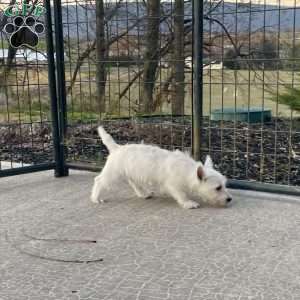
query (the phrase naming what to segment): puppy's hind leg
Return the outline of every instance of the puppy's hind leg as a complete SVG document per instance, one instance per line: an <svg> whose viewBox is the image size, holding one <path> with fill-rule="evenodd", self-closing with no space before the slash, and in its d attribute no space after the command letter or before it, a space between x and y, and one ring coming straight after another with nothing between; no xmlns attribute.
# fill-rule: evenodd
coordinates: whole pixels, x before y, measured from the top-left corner
<svg viewBox="0 0 300 300"><path fill-rule="evenodd" d="M116 173L111 170L110 166L107 162L102 171L94 180L94 184L92 190L91 197L91 201L95 203L104 202L105 202L104 198L103 197L104 192L106 192L112 184L117 178L116 177Z"/></svg>
<svg viewBox="0 0 300 300"><path fill-rule="evenodd" d="M92 190L91 197L91 201L94 203L104 202L104 200L103 199L99 199L100 195L105 190L105 186L103 182L103 178L102 174L99 174L94 180L94 184Z"/></svg>
<svg viewBox="0 0 300 300"><path fill-rule="evenodd" d="M128 182L129 184L132 188L138 197L141 198L148 199L152 197L153 196L151 192L147 193L145 191L138 187L137 186L133 181L129 179Z"/></svg>

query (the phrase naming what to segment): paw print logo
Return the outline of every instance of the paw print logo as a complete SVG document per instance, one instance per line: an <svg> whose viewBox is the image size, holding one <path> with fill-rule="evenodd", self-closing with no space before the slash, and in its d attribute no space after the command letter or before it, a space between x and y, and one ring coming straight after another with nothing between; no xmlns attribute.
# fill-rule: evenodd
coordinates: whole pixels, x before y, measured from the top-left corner
<svg viewBox="0 0 300 300"><path fill-rule="evenodd" d="M35 18L31 16L24 17L20 16L16 16L12 21L12 23L7 23L3 29L3 30L9 37L10 43L13 47L18 48L25 45L33 47L37 46L39 39L39 35L43 33L45 29L43 23L37 22Z"/></svg>

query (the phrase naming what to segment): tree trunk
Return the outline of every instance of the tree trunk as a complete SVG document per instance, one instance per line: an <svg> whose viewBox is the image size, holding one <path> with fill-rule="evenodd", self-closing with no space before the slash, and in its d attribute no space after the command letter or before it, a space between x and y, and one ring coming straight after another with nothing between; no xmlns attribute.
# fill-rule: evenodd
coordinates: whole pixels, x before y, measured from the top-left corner
<svg viewBox="0 0 300 300"><path fill-rule="evenodd" d="M97 0L96 3L96 88L97 96L96 94L97 103L99 108L99 112L105 112L105 96L106 74L105 63L106 55L106 51L105 28L105 23L104 16L105 18L104 5L104 0Z"/></svg>
<svg viewBox="0 0 300 300"><path fill-rule="evenodd" d="M8 78L11 70L14 65L14 59L17 51L18 50L10 45L9 46L8 51L8 55L6 59L5 63L1 69L2 69L0 75L0 93L2 93L3 89L7 89L8 82ZM2 31L4 27L7 23L8 18L4 13L0 22L0 31ZM16 2L16 0L11 0L8 6L13 6ZM18 40L20 37L21 39L20 32L22 31L16 32ZM23 2L27 3L29 1L27 0Z"/></svg>
<svg viewBox="0 0 300 300"><path fill-rule="evenodd" d="M142 96L140 100L140 112L145 113L151 113L153 110L153 89L154 91L156 73L158 65L159 53L159 40L160 8L160 0L147 0L147 21L146 38L144 58L143 86L142 92Z"/></svg>
<svg viewBox="0 0 300 300"><path fill-rule="evenodd" d="M173 75L172 100L172 115L184 115L184 81L185 77L184 72L185 63L184 56L184 0L175 0L174 15L174 42L172 70Z"/></svg>

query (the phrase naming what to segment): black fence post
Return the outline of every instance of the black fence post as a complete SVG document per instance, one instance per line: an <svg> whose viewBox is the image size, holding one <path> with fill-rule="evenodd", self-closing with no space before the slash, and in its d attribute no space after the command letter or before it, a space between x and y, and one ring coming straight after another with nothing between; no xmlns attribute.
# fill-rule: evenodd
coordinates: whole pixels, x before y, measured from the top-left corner
<svg viewBox="0 0 300 300"><path fill-rule="evenodd" d="M60 145L62 154L60 158L63 166L63 172L60 176L68 176L68 167L66 166L65 159L67 155L67 149L65 145L65 138L67 130L67 114L66 91L65 77L64 56L64 48L63 33L62 10L61 0L54 0L54 14L55 36L56 70L56 83L58 104L58 108L60 139Z"/></svg>
<svg viewBox="0 0 300 300"><path fill-rule="evenodd" d="M49 92L51 104L51 110L52 130L54 150L55 168L55 176L60 177L65 175L64 156L63 148L61 145L60 129L58 109L58 103L56 86L55 63L54 55L53 36L52 26L51 9L50 0L45 0L44 3L46 12L45 13L46 42L47 46L48 69L49 87Z"/></svg>
<svg viewBox="0 0 300 300"><path fill-rule="evenodd" d="M203 109L203 1L193 0L193 98L192 105L193 109L192 124L192 149L193 155L196 160L200 160L201 156L202 129Z"/></svg>

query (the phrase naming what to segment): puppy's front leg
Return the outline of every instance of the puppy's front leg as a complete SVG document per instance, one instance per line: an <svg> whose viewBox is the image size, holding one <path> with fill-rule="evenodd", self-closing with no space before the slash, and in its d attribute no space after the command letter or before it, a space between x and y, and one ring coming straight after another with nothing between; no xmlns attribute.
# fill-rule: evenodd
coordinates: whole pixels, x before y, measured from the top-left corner
<svg viewBox="0 0 300 300"><path fill-rule="evenodd" d="M172 186L168 186L167 189L170 195L177 201L179 205L186 209L192 209L197 208L200 206L198 202L190 200L186 197L185 193L181 191L177 188Z"/></svg>

